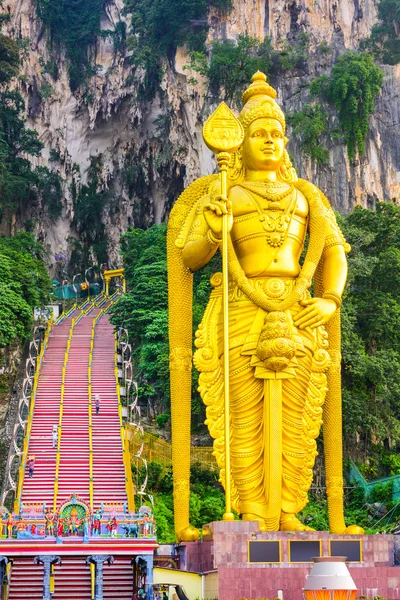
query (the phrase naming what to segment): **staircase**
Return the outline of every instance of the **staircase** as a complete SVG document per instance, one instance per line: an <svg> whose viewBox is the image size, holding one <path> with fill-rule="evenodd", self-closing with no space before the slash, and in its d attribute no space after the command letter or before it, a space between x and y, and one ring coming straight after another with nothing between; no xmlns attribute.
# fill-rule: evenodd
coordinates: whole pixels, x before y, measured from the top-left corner
<svg viewBox="0 0 400 600"><path fill-rule="evenodd" d="M115 351L114 346L114 331L108 315L104 315L96 325L95 332L92 366L92 405L93 457L94 507L99 506L100 502L111 502L122 503L126 501L125 482L125 476L122 452L122 445L120 429L120 420L118 412L118 400L116 392L116 382L114 368ZM94 399L95 394L100 394L101 404L99 415L95 415L95 404Z"/></svg>
<svg viewBox="0 0 400 600"><path fill-rule="evenodd" d="M71 317L66 318L58 325L53 326L39 376L28 454L36 457L34 476L30 479L25 472L21 499L24 505L31 504L53 506L54 500L57 508L73 494L79 495L84 502L89 504L90 494L90 484L89 385L88 372L93 323L94 331L91 371L92 407L93 509L97 509L100 504L122 504L127 500L121 434L121 418L116 388L115 367L115 346L114 331L107 314L103 314L97 321L101 308L95 308L74 323L67 360L65 366L64 393L62 397L62 376L72 321ZM85 563L85 555L75 556L62 556L62 566L55 565L55 590L52 600L91 600L91 584L90 569ZM43 565L34 565L32 556L26 557L15 556L12 569L8 600L41 600L43 591ZM114 565L104 567L104 600L131 600L133 591L132 556L115 556ZM58 492L55 485L57 458L57 448L52 447L52 428L61 422L60 449L58 471ZM100 394L101 400L100 413L96 416L94 394ZM106 544L100 552L108 554ZM40 555L40 542L36 552Z"/></svg>
<svg viewBox="0 0 400 600"><path fill-rule="evenodd" d="M64 501L72 494L78 494L84 502L89 502L89 430L88 405L89 401L88 390L88 373L92 320L94 316L94 311L88 315L82 318L74 327L66 370L62 423L62 430L60 450L60 461L58 479L58 500Z"/></svg>

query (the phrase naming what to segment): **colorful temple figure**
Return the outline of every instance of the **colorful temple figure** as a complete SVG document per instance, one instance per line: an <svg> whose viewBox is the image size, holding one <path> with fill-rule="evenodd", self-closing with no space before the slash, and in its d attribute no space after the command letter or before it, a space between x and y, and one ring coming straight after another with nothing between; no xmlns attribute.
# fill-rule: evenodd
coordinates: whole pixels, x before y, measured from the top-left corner
<svg viewBox="0 0 400 600"><path fill-rule="evenodd" d="M172 433L172 445L180 449L173 458L175 520L178 540L193 540L199 533L189 526L189 504L191 360L192 353L191 324L193 272L207 264L224 244L225 268L211 278L213 292L196 334L194 363L199 373L199 390L206 406L207 424L214 441L214 450L227 496L226 520L233 520L231 507L241 514L243 520L258 521L262 531L299 531L308 529L296 516L306 504L312 480L317 438L323 421L327 492L330 528L333 533L361 532L361 528L346 529L343 512L340 355L340 306L347 275L346 253L349 249L326 197L317 187L297 177L286 149L285 116L275 100L276 92L267 82L264 74L257 72L243 95L244 105L238 120L224 103L204 126L204 140L217 154L222 176L212 175L197 180L180 196L171 212L168 234L168 268ZM304 262L299 262L308 232L309 242ZM229 473L224 473L228 457Z"/></svg>
<svg viewBox="0 0 400 600"><path fill-rule="evenodd" d="M76 508L72 508L69 519L68 520L68 534L76 536L79 532L79 528L81 527L82 523L78 516L78 512Z"/></svg>
<svg viewBox="0 0 400 600"><path fill-rule="evenodd" d="M92 526L92 535L100 535L101 531L101 517L98 511L93 515Z"/></svg>
<svg viewBox="0 0 400 600"><path fill-rule="evenodd" d="M83 532L84 542L87 542L89 538L89 520L87 516L85 516L83 523Z"/></svg>
<svg viewBox="0 0 400 600"><path fill-rule="evenodd" d="M36 535L37 531L37 526L35 522L34 521L31 525L30 530L32 535Z"/></svg>
<svg viewBox="0 0 400 600"><path fill-rule="evenodd" d="M55 524L56 516L49 508L45 513L45 518L46 522L45 525L45 529L46 535L50 536L54 536L54 528Z"/></svg>
<svg viewBox="0 0 400 600"><path fill-rule="evenodd" d="M114 516L111 520L111 537L115 537L117 533L118 526L116 517Z"/></svg>
<svg viewBox="0 0 400 600"><path fill-rule="evenodd" d="M57 529L57 537L60 538L63 536L64 530L64 523L62 518L60 517L58 518Z"/></svg>

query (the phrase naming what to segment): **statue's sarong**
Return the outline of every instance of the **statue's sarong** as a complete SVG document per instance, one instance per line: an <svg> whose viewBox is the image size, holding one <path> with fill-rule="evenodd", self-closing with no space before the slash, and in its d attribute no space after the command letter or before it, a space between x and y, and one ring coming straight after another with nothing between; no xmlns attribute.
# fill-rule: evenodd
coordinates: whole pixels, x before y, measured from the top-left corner
<svg viewBox="0 0 400 600"><path fill-rule="evenodd" d="M274 435L268 437L265 430L265 382L271 372L257 356L257 346L266 313L247 298L235 285L231 282L229 300L231 459L232 484L236 501L236 508L241 513L252 513L263 519L270 519L268 491L270 474L267 470L268 458L274 443ZM312 481L312 471L316 454L316 441L322 421L322 407L326 391L326 372L329 362L325 328L299 330L294 327L292 317L304 307L296 303L286 314L296 346L296 352L286 371L286 378L282 379L282 421L280 425L282 452L281 511L297 514L307 504L307 493ZM217 286L213 291L199 331L208 341L209 353L213 347L218 353L219 372L223 371L223 317L221 303L221 287ZM220 466L224 466L223 448L218 432L220 428L213 427L216 413L215 401L222 393L218 385L219 377L213 378L209 368L202 369L201 360L196 360L196 365L200 371L200 390L207 406L207 419L211 435L216 438L215 447L217 460ZM272 278L250 279L252 285L262 287L267 294L269 289L276 299L283 299L293 288L295 280Z"/></svg>

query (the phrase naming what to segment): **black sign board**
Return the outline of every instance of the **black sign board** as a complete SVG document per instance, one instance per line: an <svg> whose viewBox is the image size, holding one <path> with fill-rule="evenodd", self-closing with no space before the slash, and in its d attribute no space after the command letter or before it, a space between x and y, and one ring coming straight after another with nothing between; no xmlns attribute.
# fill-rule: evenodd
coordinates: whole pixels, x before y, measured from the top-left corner
<svg viewBox="0 0 400 600"><path fill-rule="evenodd" d="M320 540L289 540L288 544L289 562L294 563L313 563L312 558L321 556L321 544Z"/></svg>
<svg viewBox="0 0 400 600"><path fill-rule="evenodd" d="M343 556L347 557L345 562L355 562L359 563L362 562L362 540L359 539L355 540L329 540L330 556Z"/></svg>
<svg viewBox="0 0 400 600"><path fill-rule="evenodd" d="M280 540L261 540L259 541L248 541L248 562L253 563L281 563Z"/></svg>

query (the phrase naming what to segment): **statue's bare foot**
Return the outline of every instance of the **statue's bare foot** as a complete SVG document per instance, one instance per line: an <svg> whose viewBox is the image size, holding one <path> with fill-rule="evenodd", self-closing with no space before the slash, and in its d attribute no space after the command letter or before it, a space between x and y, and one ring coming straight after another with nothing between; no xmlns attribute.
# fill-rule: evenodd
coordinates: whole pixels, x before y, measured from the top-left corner
<svg viewBox="0 0 400 600"><path fill-rule="evenodd" d="M265 523L265 520L258 516L258 515L250 513L246 513L242 514L242 520L247 521L258 521L259 525L259 528L261 532L267 531Z"/></svg>
<svg viewBox="0 0 400 600"><path fill-rule="evenodd" d="M299 531L315 531L315 529L307 526L300 522L300 521L294 514L282 513L281 514L280 527L280 531L286 531L290 532Z"/></svg>

